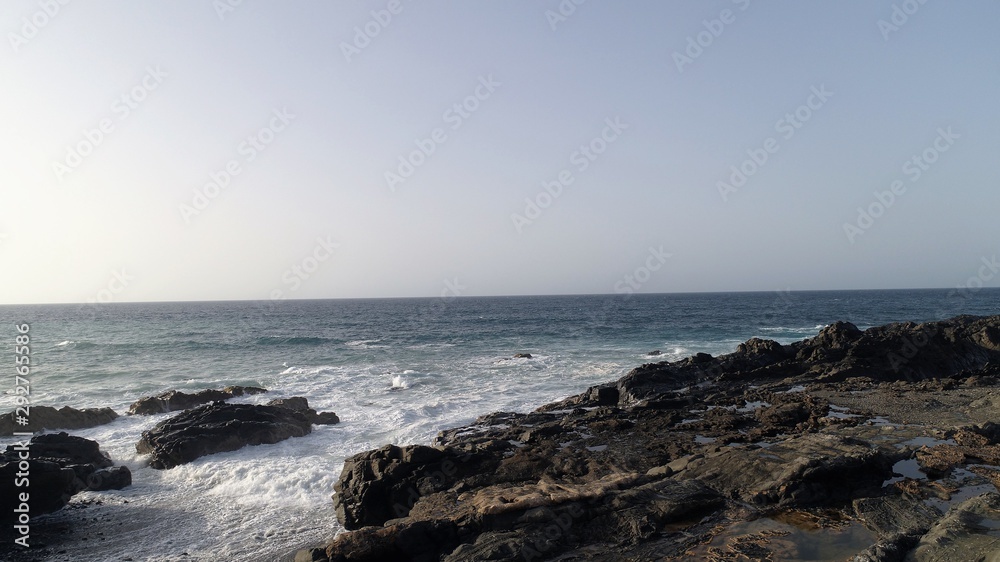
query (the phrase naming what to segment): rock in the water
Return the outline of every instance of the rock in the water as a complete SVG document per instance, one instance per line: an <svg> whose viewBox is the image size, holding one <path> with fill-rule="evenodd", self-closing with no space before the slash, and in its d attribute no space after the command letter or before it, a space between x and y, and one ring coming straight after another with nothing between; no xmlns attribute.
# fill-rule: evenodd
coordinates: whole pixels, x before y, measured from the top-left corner
<svg viewBox="0 0 1000 562"><path fill-rule="evenodd" d="M28 425L20 425L15 423L16 411L0 416L0 436L11 436L15 432L36 432L44 430L65 429L80 429L92 427L108 423L119 417L117 413L110 408L89 408L80 410L67 406L58 409L47 406L31 406Z"/></svg>
<svg viewBox="0 0 1000 562"><path fill-rule="evenodd" d="M61 432L56 434L44 434L33 437L30 442L30 452L32 458L54 462L63 466L89 464L99 468L105 468L113 465L111 459L101 451L98 442ZM13 458L15 454L14 446L8 446L4 455L8 458Z"/></svg>
<svg viewBox="0 0 1000 562"><path fill-rule="evenodd" d="M131 484L131 475L127 467L112 467L113 463L100 449L98 444L91 440L61 432L57 434L46 434L33 437L30 442L9 445L0 457L0 521L10 521L14 509L20 505L20 493L29 493L30 516L53 512L65 506L73 495L82 490L95 490L119 489ZM20 463L27 463L27 471Z"/></svg>
<svg viewBox="0 0 1000 562"><path fill-rule="evenodd" d="M658 356L662 354L663 353L659 350L654 350L647 353L647 356Z"/></svg>
<svg viewBox="0 0 1000 562"><path fill-rule="evenodd" d="M339 423L339 417L333 412L324 412L318 413L308 405L307 399L303 397L291 397L271 400L266 404L270 406L279 406L303 413L307 416L312 424L319 425L333 425Z"/></svg>
<svg viewBox="0 0 1000 562"><path fill-rule="evenodd" d="M150 466L157 469L167 469L209 454L236 450L248 445L271 444L292 437L304 436L311 432L311 421L307 415L284 407L246 404L228 404L218 402L188 410L158 424L144 433L136 446L138 453L151 453Z"/></svg>
<svg viewBox="0 0 1000 562"><path fill-rule="evenodd" d="M125 466L116 466L98 470L90 474L87 478L87 488L92 491L99 491L117 489L121 489L131 485L132 481L132 476L130 470Z"/></svg>
<svg viewBox="0 0 1000 562"><path fill-rule="evenodd" d="M132 404L127 412L131 415L149 415L189 409L210 402L227 400L231 398L246 395L252 395L267 392L267 390L259 387L228 386L221 390L209 389L190 394L176 390L168 391L152 397L144 397Z"/></svg>
<svg viewBox="0 0 1000 562"><path fill-rule="evenodd" d="M318 412L312 420L312 423L316 425L334 425L339 423L340 421L339 417L333 412Z"/></svg>
<svg viewBox="0 0 1000 562"><path fill-rule="evenodd" d="M512 357L517 358L532 359L532 355L529 353L517 353Z"/></svg>

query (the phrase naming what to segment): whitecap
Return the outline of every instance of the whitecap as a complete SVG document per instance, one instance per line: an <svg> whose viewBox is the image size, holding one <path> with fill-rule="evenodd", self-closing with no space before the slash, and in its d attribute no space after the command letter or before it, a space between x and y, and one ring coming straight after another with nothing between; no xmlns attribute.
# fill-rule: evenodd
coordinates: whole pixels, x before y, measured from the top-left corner
<svg viewBox="0 0 1000 562"><path fill-rule="evenodd" d="M401 375L396 375L392 377L391 390L402 390L408 388L408 381ZM405 373L411 373L415 371L405 371Z"/></svg>

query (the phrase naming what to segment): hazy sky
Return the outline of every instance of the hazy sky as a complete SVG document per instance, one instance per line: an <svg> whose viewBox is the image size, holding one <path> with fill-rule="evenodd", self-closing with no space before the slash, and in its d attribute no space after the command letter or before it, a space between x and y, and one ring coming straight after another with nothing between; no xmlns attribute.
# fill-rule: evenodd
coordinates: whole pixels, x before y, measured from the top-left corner
<svg viewBox="0 0 1000 562"><path fill-rule="evenodd" d="M2 303L415 296L811 289L953 287L976 277L989 287L1000 284L995 257L1000 251L1000 32L1000 3L993 1L759 1L613 2L606 0L447 2L390 1L282 2L243 0L147 2L12 0L0 3L0 23L7 43L0 47L0 251Z"/></svg>

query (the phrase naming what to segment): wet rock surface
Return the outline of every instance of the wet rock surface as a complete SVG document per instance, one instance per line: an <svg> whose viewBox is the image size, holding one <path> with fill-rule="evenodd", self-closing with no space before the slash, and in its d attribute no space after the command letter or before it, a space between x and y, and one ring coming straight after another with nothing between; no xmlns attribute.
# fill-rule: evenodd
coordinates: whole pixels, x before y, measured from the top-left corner
<svg viewBox="0 0 1000 562"><path fill-rule="evenodd" d="M271 406L281 406L305 414L312 424L319 425L333 425L339 423L339 417L333 412L318 412L309 406L306 397L293 397L270 400L266 405Z"/></svg>
<svg viewBox="0 0 1000 562"><path fill-rule="evenodd" d="M965 317L925 324L903 323L862 330L841 321L826 327L816 337L787 345L755 337L727 356L700 354L683 360L642 365L620 379L528 413L493 413L470 425L442 432L433 446L384 447L348 458L332 499L339 518L348 530L327 545L299 552L301 560L832 560L975 559L994 545L994 497L1000 478L1000 431L986 421L1000 419L1000 317Z"/></svg>
<svg viewBox="0 0 1000 562"><path fill-rule="evenodd" d="M127 467L114 465L113 461L101 451L97 442L61 432L34 436L29 441L7 447L0 457L0 521L10 524L17 515L14 510L22 503L20 494L27 493L31 517L56 511L64 507L75 493L86 490L96 491L122 488L131 484L131 473Z"/></svg>
<svg viewBox="0 0 1000 562"><path fill-rule="evenodd" d="M208 389L194 393L186 393L182 391L172 390L150 397L144 397L133 403L128 410L128 415L150 415L190 409L200 405L216 401L223 401L236 397L264 393L268 390L257 387L229 386L220 390L214 389Z"/></svg>
<svg viewBox="0 0 1000 562"><path fill-rule="evenodd" d="M185 411L158 424L144 433L136 446L137 453L150 453L150 466L157 469L168 469L210 454L236 450L249 445L271 444L293 437L300 437L311 433L312 419L306 413L281 406L234 404L218 402Z"/></svg>

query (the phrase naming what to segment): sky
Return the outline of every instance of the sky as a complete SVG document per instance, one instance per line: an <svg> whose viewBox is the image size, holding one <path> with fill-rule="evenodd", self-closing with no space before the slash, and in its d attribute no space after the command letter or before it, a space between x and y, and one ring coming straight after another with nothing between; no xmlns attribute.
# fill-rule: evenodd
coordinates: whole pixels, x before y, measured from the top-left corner
<svg viewBox="0 0 1000 562"><path fill-rule="evenodd" d="M512 0L478 2L193 0L163 2L11 0L0 3L0 214L0 304L101 302L909 288L1000 284L1000 167L1000 33L1000 4L991 0L686 1Z"/></svg>

